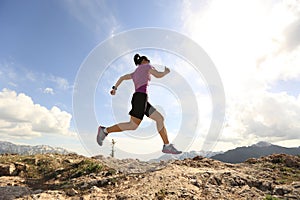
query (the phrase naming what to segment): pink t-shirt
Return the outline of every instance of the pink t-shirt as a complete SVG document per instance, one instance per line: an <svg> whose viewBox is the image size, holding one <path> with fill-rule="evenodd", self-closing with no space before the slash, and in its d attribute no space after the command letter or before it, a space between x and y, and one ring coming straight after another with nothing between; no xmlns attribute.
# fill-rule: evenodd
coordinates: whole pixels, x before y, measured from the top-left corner
<svg viewBox="0 0 300 200"><path fill-rule="evenodd" d="M135 90L136 92L140 92L147 93L147 89L148 83L150 80L150 74L149 70L154 67L148 64L143 64L145 65L139 65L136 69L131 75L132 78L135 86Z"/></svg>

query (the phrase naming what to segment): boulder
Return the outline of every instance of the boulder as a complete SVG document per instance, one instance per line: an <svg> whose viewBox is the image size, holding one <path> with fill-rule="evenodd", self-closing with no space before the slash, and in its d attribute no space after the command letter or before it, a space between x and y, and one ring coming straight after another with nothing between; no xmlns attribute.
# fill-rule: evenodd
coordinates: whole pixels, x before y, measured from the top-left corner
<svg viewBox="0 0 300 200"><path fill-rule="evenodd" d="M17 170L14 164L10 163L12 164L0 164L0 176L10 176L17 175Z"/></svg>

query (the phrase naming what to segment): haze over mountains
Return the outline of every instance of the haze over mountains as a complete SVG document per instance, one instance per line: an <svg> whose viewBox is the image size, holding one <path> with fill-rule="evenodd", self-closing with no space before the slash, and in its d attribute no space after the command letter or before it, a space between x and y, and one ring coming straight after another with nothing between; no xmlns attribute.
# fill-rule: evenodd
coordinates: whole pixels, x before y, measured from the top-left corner
<svg viewBox="0 0 300 200"><path fill-rule="evenodd" d="M201 156L229 163L241 163L245 161L250 158L257 158L268 155L275 154L280 154L282 153L292 155L300 155L300 147L289 148L283 147L266 142L258 142L258 143L245 147L238 147L234 149L224 152L198 151L183 152L183 153L179 155L175 155L165 154L158 158L149 160L148 162L155 162L175 160L183 160L189 158L193 158L197 156ZM6 153L13 154L28 155L32 155L50 153L65 154L74 153L60 147L53 147L45 145L30 146L28 145L18 145L8 142L0 141L0 154L4 154Z"/></svg>

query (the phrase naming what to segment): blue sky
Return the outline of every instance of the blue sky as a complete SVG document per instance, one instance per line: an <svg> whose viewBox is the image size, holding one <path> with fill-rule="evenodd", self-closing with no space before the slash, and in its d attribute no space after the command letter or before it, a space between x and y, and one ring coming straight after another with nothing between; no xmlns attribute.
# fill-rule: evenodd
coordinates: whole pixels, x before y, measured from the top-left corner
<svg viewBox="0 0 300 200"><path fill-rule="evenodd" d="M299 36L300 8L296 1L223 1L219 0L205 1L71 1L64 0L44 1L31 0L27 1L3 0L0 3L0 108L0 139L16 143L36 145L45 144L63 147L87 155L98 153L91 149L81 140L74 121L72 102L74 84L81 65L93 49L102 42L122 32L138 28L155 27L176 31L190 38L205 50L214 63L224 84L226 99L226 113L223 130L213 150L226 150L238 146L249 145L262 140L285 146L299 146L300 108L299 86L300 82ZM200 118L197 130L198 135L194 143L188 150L203 150L202 142L206 135L212 112L210 97L203 78L195 73L192 66L185 60L168 52L150 49L139 51L149 56L151 61L156 64L167 65L175 72L180 73L193 90L193 95L197 97ZM113 117L126 121L132 87L129 82L123 84L124 91L112 99L103 89L108 89L122 74L134 69L132 57L136 52L132 51L112 63L107 72L107 77L99 80L94 100L101 103L95 105L98 122L109 125L115 122ZM170 131L170 138L175 138L178 125L183 115L180 94L176 94L166 86L162 87L154 81L150 88L151 98L166 116L166 123ZM159 136L154 136L148 141L141 141L122 135L115 134L110 138L115 138L122 150L127 149L131 153L139 150L139 144L146 148L146 152L159 151L161 147ZM148 127L150 131L155 131L154 125L146 119L139 133L148 135L143 127ZM109 154L110 145L108 144L98 152L105 155ZM122 107L122 114L114 114L117 106ZM174 72L167 80L176 82ZM102 118L102 110L108 113L109 117ZM166 98L161 98L161 93L165 93ZM123 106L121 100L128 101ZM93 138L95 133L87 133Z"/></svg>

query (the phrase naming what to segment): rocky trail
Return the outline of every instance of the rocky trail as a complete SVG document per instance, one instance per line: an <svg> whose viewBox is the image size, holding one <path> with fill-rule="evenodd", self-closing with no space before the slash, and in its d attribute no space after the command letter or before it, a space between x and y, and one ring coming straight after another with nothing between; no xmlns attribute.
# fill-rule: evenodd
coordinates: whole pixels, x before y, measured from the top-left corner
<svg viewBox="0 0 300 200"><path fill-rule="evenodd" d="M89 158L73 154L66 155L51 154L26 156L14 155L0 155L0 199L70 199L74 200L87 199L173 199L263 199L300 199L300 157L281 154L276 154L256 159L248 159L245 163L237 164L230 164L199 156L192 159L178 160L166 162L154 163L143 162L135 159L127 159L121 160L100 156Z"/></svg>

